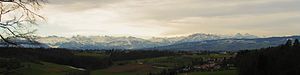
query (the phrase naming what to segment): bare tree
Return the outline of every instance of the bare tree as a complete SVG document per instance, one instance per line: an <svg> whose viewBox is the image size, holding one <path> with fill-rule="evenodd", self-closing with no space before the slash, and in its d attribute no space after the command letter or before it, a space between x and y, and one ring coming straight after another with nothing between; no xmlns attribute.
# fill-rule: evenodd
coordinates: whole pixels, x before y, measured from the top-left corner
<svg viewBox="0 0 300 75"><path fill-rule="evenodd" d="M37 22L45 20L46 19L42 16L36 13L36 11L40 10L40 9L45 1L46 0L0 0L0 37L3 43L4 42L14 45L18 45L17 43L12 40L17 39L25 39L29 41L33 42L32 35L36 30L34 26L37 25Z"/></svg>

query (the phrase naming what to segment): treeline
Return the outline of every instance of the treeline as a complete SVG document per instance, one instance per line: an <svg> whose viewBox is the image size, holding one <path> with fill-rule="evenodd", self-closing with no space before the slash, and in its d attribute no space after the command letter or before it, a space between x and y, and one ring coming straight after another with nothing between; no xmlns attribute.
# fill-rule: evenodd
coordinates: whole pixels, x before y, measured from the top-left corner
<svg viewBox="0 0 300 75"><path fill-rule="evenodd" d="M237 60L236 60L239 72L240 75L300 75L300 47L299 40L297 39L293 42L292 40L288 40L286 44L277 47L273 47L255 50L250 50L240 51L236 57Z"/></svg>

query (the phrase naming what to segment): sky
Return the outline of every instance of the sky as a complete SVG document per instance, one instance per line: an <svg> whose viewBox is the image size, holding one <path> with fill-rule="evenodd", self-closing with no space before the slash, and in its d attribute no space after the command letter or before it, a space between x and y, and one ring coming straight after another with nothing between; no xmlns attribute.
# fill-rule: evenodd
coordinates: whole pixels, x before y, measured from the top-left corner
<svg viewBox="0 0 300 75"><path fill-rule="evenodd" d="M44 5L43 9L38 12L47 18L47 22L40 24L38 29L38 34L45 36L51 35L66 36L82 35L87 36L99 35L122 36L150 37L154 36L161 37L176 36L187 35L195 33L225 34L247 33L262 36L277 36L296 35L300 34L300 0L49 0L49 2Z"/></svg>

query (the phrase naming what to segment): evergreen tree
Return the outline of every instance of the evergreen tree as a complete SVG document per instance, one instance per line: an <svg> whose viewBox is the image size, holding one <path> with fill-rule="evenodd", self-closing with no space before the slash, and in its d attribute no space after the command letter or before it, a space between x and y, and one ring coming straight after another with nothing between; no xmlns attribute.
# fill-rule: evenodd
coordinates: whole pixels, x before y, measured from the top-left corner
<svg viewBox="0 0 300 75"><path fill-rule="evenodd" d="M293 44L292 40L290 39L289 38L285 45L286 46L292 46Z"/></svg>
<svg viewBox="0 0 300 75"><path fill-rule="evenodd" d="M294 43L294 46L299 47L300 45L299 40L297 38Z"/></svg>

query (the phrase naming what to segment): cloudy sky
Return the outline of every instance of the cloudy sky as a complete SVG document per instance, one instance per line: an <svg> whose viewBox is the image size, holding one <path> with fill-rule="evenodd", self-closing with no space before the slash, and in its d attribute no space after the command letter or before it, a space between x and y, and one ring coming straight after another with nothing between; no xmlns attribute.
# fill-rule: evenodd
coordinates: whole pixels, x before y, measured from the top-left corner
<svg viewBox="0 0 300 75"><path fill-rule="evenodd" d="M276 36L295 35L300 34L300 0L50 0L39 13L47 17L47 23L40 24L38 34L43 35L56 35L63 36L84 35L88 36L93 35L131 36L146 37L153 36L158 36L162 37L169 36L175 36L186 35L194 33L230 34L241 33L248 33L263 36Z"/></svg>

